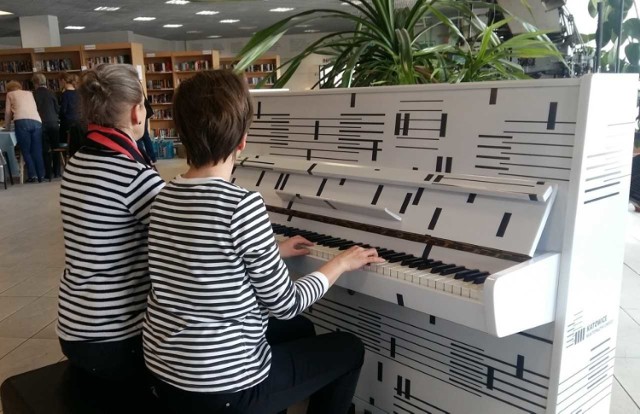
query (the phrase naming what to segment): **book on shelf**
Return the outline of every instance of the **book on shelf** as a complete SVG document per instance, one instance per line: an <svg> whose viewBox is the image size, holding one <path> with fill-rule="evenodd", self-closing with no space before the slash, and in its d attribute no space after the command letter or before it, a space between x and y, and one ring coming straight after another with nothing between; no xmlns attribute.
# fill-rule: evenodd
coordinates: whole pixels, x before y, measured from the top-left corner
<svg viewBox="0 0 640 414"><path fill-rule="evenodd" d="M193 61L178 62L174 64L174 71L179 72L190 71L194 71L207 70L211 68L211 63L207 60L195 60Z"/></svg>
<svg viewBox="0 0 640 414"><path fill-rule="evenodd" d="M29 60L18 60L14 61L6 61L0 62L0 72L18 73L21 72L32 72L33 70L32 62Z"/></svg>
<svg viewBox="0 0 640 414"><path fill-rule="evenodd" d="M56 71L62 71L73 70L73 65L72 60L68 58L60 59L37 60L35 63L35 67L37 71L49 72Z"/></svg>
<svg viewBox="0 0 640 414"><path fill-rule="evenodd" d="M154 113L150 120L172 120L173 118L173 113L172 109L156 109L158 110L154 110Z"/></svg>
<svg viewBox="0 0 640 414"><path fill-rule="evenodd" d="M171 79L162 79L158 80L147 80L147 90L162 89L172 89L173 87L173 83Z"/></svg>
<svg viewBox="0 0 640 414"><path fill-rule="evenodd" d="M165 94L155 94L149 95L148 99L149 99L150 103L154 104L167 103L171 103L172 101L172 94L168 93L163 93Z"/></svg>
<svg viewBox="0 0 640 414"><path fill-rule="evenodd" d="M86 59L87 67L90 69L94 67L104 63L117 64L131 64L131 57L128 55L119 55L115 56L102 56L90 57Z"/></svg>
<svg viewBox="0 0 640 414"><path fill-rule="evenodd" d="M162 62L154 62L152 63L148 63L146 66L146 71L151 73L156 72L166 72L171 71L171 67L170 63Z"/></svg>
<svg viewBox="0 0 640 414"><path fill-rule="evenodd" d="M152 134L155 138L175 138L177 137L177 133L175 128L153 128L152 130L151 128Z"/></svg>

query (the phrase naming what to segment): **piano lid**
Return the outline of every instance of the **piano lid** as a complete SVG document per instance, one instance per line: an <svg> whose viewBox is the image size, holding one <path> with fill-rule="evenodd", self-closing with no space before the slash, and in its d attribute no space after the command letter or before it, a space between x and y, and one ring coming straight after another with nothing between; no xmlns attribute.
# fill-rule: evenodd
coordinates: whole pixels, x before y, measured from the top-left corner
<svg viewBox="0 0 640 414"><path fill-rule="evenodd" d="M457 241L462 246L473 245L532 257L556 193L556 185L544 181L443 173L349 164L295 159L284 157L257 155L237 159L234 175L242 186L261 192L267 204L280 212L286 209L353 222L410 233L426 235L435 239L453 241L446 246L454 248ZM428 236L423 241L429 243Z"/></svg>

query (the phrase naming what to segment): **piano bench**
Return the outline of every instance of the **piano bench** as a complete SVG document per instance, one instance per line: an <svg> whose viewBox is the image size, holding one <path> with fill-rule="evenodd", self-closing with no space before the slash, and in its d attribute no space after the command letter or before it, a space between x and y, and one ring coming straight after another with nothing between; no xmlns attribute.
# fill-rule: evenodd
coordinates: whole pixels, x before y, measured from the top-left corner
<svg viewBox="0 0 640 414"><path fill-rule="evenodd" d="M81 372L71 367L68 361L64 361L10 377L3 382L0 388L0 395L2 402L3 414L82 414L163 413L158 401L150 392L146 394L129 390L118 384L110 383Z"/></svg>

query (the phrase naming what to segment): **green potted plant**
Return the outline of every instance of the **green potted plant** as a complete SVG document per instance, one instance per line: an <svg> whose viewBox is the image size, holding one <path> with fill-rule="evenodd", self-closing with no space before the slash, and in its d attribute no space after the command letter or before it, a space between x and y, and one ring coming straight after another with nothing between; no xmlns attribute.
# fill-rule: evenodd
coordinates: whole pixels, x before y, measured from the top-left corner
<svg viewBox="0 0 640 414"><path fill-rule="evenodd" d="M471 5L478 6L484 3L455 0L417 0L413 6L396 8L393 0L370 0L361 2L341 0L349 5L351 10L315 9L292 15L255 34L240 53L236 71L240 72L271 48L292 26L303 24L316 19L343 19L353 24L353 29L324 35L295 56L282 64L282 74L276 81L273 87L283 87L299 67L302 61L313 53L329 57L331 67L320 81L330 87L346 87L508 79L518 79L526 77L521 66L516 63L518 58L561 57L556 48L543 33L532 29L505 41L501 40L494 31L507 23L507 19L487 25L473 11ZM448 40L442 44L430 45L425 41L433 31L448 30ZM470 35L464 35L460 29L463 23L468 24Z"/></svg>

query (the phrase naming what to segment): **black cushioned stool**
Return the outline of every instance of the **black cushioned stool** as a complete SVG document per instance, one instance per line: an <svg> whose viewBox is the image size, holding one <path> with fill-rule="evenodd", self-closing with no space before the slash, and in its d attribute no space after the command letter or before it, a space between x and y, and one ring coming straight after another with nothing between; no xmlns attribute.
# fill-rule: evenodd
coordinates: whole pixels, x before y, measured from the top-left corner
<svg viewBox="0 0 640 414"><path fill-rule="evenodd" d="M3 414L77 414L166 413L151 392L142 392L123 386L98 379L72 367L67 360L31 371L13 376L4 381L0 389Z"/></svg>

